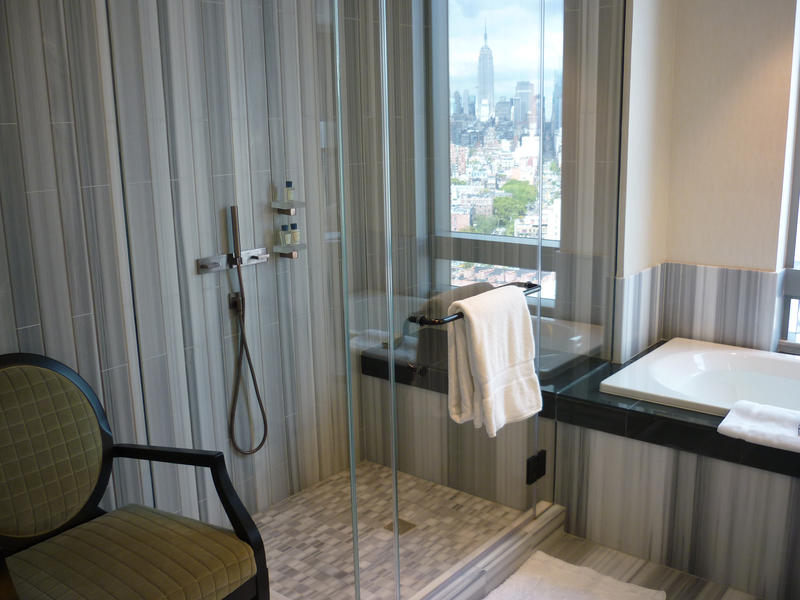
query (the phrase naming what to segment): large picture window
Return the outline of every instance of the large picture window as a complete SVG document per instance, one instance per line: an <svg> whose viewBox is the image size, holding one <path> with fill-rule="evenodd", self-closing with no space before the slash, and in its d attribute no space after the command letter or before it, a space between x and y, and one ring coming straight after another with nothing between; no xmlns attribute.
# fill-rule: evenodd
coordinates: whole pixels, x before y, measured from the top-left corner
<svg viewBox="0 0 800 600"><path fill-rule="evenodd" d="M499 3L488 0L449 0L447 22L449 101L449 178L448 211L437 211L436 234L487 243L500 244L522 244L516 253L510 246L500 254L507 257L537 251L540 239L551 252L558 248L561 232L563 1L534 2L523 0ZM452 252L453 256L437 256L449 260L449 285L459 286L481 281L500 283L537 277L530 264L508 260L498 265L470 261L469 255ZM541 277L543 299L555 299L555 270L544 265ZM462 242L454 247L467 247Z"/></svg>

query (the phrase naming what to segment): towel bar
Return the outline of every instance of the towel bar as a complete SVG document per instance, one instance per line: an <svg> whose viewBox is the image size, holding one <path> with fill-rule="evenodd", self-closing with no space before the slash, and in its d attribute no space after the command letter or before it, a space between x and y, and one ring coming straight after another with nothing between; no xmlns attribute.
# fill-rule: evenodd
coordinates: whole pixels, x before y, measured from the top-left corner
<svg viewBox="0 0 800 600"><path fill-rule="evenodd" d="M430 318L424 315L412 315L408 317L408 321L415 323L421 326L438 325L443 325L465 317L461 311L455 314L437 318ZM513 285L526 288L523 293L525 297L541 290L541 285L531 282L514 282L497 287L503 287L507 285Z"/></svg>

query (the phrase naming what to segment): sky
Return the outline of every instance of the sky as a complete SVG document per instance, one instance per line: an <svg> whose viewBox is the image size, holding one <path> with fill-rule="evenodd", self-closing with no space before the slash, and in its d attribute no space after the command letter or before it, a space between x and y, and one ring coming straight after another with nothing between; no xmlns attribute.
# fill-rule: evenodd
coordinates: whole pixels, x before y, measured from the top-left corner
<svg viewBox="0 0 800 600"><path fill-rule="evenodd" d="M484 22L488 31L488 44L492 51L494 62L495 102L502 96L512 98L517 81L525 80L537 83L538 77L541 7L541 0L449 0L449 56L451 92L467 89L474 94L477 88L478 55L483 44ZM545 96L551 98L554 72L561 72L563 35L563 0L545 0Z"/></svg>

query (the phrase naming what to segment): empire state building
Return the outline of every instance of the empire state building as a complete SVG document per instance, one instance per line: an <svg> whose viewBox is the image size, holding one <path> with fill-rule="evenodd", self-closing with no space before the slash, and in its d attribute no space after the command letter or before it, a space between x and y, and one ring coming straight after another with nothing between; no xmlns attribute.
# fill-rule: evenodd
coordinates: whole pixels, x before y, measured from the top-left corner
<svg viewBox="0 0 800 600"><path fill-rule="evenodd" d="M479 53L478 74L478 93L476 107L478 118L482 121L487 121L493 116L494 110L494 90L493 67L493 59L492 52L488 45L488 37L486 28L485 26L484 39L484 44Z"/></svg>

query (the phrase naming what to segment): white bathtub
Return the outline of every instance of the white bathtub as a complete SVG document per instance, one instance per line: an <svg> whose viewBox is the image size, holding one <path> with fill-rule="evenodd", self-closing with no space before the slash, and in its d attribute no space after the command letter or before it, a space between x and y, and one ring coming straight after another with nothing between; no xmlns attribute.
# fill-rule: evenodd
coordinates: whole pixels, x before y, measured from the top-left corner
<svg viewBox="0 0 800 600"><path fill-rule="evenodd" d="M675 338L601 382L600 390L604 392L724 416L738 399L800 410L800 357L680 338Z"/></svg>

